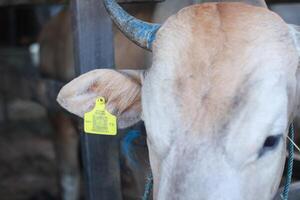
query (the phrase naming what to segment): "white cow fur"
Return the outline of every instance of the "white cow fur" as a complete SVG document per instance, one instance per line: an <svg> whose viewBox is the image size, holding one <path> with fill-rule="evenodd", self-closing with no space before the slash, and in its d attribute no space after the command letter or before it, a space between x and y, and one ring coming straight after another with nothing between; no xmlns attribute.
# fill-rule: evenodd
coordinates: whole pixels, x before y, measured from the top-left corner
<svg viewBox="0 0 300 200"><path fill-rule="evenodd" d="M154 198L160 200L172 199L189 200L270 200L277 190L282 173L285 156L285 137L298 102L297 81L299 58L299 31L293 26L287 26L280 17L264 8L260 8L237 3L214 3L188 7L168 19L157 33L153 48L153 66L145 72L120 72L109 70L97 70L88 73L72 81L62 89L58 97L58 102L71 112L81 116L93 107L95 99L100 95L106 98L109 111L118 116L120 125L124 127L133 124L141 115L146 125L151 166L154 177ZM275 135L281 135L279 143L274 149L261 152L266 138Z"/></svg>

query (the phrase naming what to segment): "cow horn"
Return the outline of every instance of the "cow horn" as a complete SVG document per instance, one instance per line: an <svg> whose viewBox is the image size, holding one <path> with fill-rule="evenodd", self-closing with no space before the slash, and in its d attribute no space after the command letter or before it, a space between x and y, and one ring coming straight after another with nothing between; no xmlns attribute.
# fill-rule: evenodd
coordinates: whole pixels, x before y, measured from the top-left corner
<svg viewBox="0 0 300 200"><path fill-rule="evenodd" d="M123 33L125 35L132 41L139 46L146 49L150 51L152 50L152 44L155 38L156 33L159 28L160 28L160 24L154 24L145 22L135 18L123 10L115 1L116 0L103 0L106 9L114 22Z"/></svg>

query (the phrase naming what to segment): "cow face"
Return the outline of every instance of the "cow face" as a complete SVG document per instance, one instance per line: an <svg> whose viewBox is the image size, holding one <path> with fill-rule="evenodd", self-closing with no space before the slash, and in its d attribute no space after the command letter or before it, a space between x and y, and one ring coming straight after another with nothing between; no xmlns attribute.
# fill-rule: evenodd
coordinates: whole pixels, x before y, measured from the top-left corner
<svg viewBox="0 0 300 200"><path fill-rule="evenodd" d="M102 96L106 98L109 111L118 117L119 128L126 127L143 118L146 125L151 166L154 178L154 199L251 200L255 199L268 200L272 198L278 187L284 164L286 135L296 107L296 77L299 58L296 46L298 42L296 29L290 28L275 14L266 9L235 3L222 3L220 4L205 4L186 8L170 18L158 31L152 47L153 53L153 66L146 71L126 71L96 70L88 73L72 81L62 89L58 97L58 102L68 110L80 116L92 109L96 98Z"/></svg>
<svg viewBox="0 0 300 200"><path fill-rule="evenodd" d="M153 64L145 78L143 88L143 116L147 129L151 160L154 166L155 190L158 199L227 199L233 200L244 199L271 199L278 187L283 167L285 156L285 140L295 103L296 81L296 73L298 62L298 56L288 26L276 15L265 9L238 4L206 4L187 8L170 18L161 28L156 36L156 40L153 46Z"/></svg>

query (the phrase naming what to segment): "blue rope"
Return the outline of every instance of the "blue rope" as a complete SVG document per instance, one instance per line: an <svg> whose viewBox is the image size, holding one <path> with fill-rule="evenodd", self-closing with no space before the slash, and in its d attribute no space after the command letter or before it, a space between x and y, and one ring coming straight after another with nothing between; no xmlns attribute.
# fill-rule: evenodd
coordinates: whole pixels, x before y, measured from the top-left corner
<svg viewBox="0 0 300 200"><path fill-rule="evenodd" d="M150 199L151 191L152 193L153 183L153 177L151 172L147 178L146 184L145 187L144 194L142 198L142 200L148 200Z"/></svg>
<svg viewBox="0 0 300 200"><path fill-rule="evenodd" d="M294 152L294 146L292 142L290 140L288 144L289 154L287 166L287 172L285 185L283 191L281 195L281 199L284 200L288 200L288 198L290 186L292 179L293 168ZM294 125L293 122L290 126L289 131L289 136L292 141L294 141Z"/></svg>
<svg viewBox="0 0 300 200"><path fill-rule="evenodd" d="M131 153L133 148L133 144L135 140L136 140L141 136L141 132L137 130L131 130L127 132L125 137L122 139L121 143L121 147L122 153L127 159L130 165L136 168L138 168L138 162L137 164L136 159L133 153Z"/></svg>

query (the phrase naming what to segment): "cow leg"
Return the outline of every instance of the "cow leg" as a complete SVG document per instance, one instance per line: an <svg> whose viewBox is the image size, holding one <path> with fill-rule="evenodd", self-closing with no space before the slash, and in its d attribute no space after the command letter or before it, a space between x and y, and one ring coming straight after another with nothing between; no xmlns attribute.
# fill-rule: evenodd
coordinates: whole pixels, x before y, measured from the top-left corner
<svg viewBox="0 0 300 200"><path fill-rule="evenodd" d="M59 183L62 197L63 200L78 200L79 198L80 176L80 172L78 150L78 134L76 129L75 124L72 119L62 112L57 112L59 113L52 114L50 118L52 122L55 129L55 135L54 142L56 154L58 165Z"/></svg>

